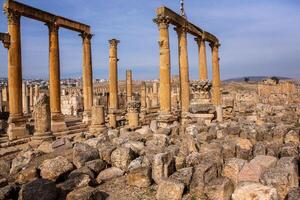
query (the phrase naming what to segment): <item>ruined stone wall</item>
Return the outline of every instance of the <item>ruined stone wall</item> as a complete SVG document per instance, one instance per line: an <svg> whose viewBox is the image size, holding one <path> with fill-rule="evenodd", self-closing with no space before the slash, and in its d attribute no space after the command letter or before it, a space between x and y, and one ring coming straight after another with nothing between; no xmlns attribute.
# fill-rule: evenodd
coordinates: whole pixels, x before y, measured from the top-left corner
<svg viewBox="0 0 300 200"><path fill-rule="evenodd" d="M76 96L66 95L61 97L61 109L63 114L66 115L72 115L77 116L79 112L83 110L83 97L81 96Z"/></svg>

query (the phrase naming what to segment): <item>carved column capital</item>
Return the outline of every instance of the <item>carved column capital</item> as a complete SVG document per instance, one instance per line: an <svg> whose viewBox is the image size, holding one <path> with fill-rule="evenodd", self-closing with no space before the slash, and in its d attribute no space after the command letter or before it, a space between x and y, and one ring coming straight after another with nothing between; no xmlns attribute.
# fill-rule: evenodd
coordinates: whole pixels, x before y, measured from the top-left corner
<svg viewBox="0 0 300 200"><path fill-rule="evenodd" d="M0 41L2 41L4 47L8 49L10 45L10 35L7 33L0 33Z"/></svg>
<svg viewBox="0 0 300 200"><path fill-rule="evenodd" d="M59 25L54 21L52 22L46 23L47 27L48 25L49 33L55 32L58 32L59 28Z"/></svg>
<svg viewBox="0 0 300 200"><path fill-rule="evenodd" d="M157 24L160 29L162 28L166 28L166 30L169 26L170 21L170 17L168 16L162 15L158 15L157 18L153 19L153 22Z"/></svg>
<svg viewBox="0 0 300 200"><path fill-rule="evenodd" d="M205 36L203 35L202 37L200 36L194 39L197 43L199 45L203 42L205 42Z"/></svg>
<svg viewBox="0 0 300 200"><path fill-rule="evenodd" d="M173 29L177 32L178 35L184 34L187 34L187 27L185 26L178 26Z"/></svg>
<svg viewBox="0 0 300 200"><path fill-rule="evenodd" d="M140 112L141 103L138 101L129 101L127 104L127 112L133 112L137 113Z"/></svg>
<svg viewBox="0 0 300 200"><path fill-rule="evenodd" d="M120 43L120 41L116 39L112 39L110 40L109 41L110 47L113 48L117 48L118 43Z"/></svg>
<svg viewBox="0 0 300 200"><path fill-rule="evenodd" d="M217 42L212 42L209 44L212 50L217 49L221 46L221 44Z"/></svg>
<svg viewBox="0 0 300 200"><path fill-rule="evenodd" d="M8 21L8 25L19 25L20 23L20 18L21 16L19 12L11 9L7 9L6 11L5 9L6 16L7 14Z"/></svg>
<svg viewBox="0 0 300 200"><path fill-rule="evenodd" d="M86 40L91 40L93 36L93 34L85 32L81 32L83 33L79 34L82 38L83 40L88 39Z"/></svg>

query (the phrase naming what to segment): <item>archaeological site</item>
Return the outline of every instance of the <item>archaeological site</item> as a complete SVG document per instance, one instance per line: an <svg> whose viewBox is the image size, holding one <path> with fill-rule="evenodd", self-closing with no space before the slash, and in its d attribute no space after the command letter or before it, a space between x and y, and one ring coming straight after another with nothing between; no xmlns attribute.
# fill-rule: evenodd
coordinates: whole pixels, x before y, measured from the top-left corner
<svg viewBox="0 0 300 200"><path fill-rule="evenodd" d="M81 1L27 1L3 0L3 11L0 29L1 50L0 62L0 200L198 200L300 200L299 174L300 168L300 78L299 74L289 79L271 75L257 80L250 77L232 80L224 78L233 71L222 61L231 60L239 62L238 56L231 58L228 49L235 48L235 44L226 48L228 44L221 28L209 28L221 14L212 20L206 19L192 20L200 18L197 8L184 9L184 4L201 5L197 0L155 1L140 0L151 17L147 26L138 28L153 32L156 39L136 38L130 42L126 40L134 31L128 29L128 37L117 37L112 33L107 41L100 35L110 33L104 25L88 25L91 15L101 14L107 7L98 7L96 13L89 13L82 7L82 14L68 9L63 16L47 11L46 7L76 4ZM28 64L26 58L29 42L23 41L23 31L29 23L37 23L47 30L47 46L30 46L30 51L46 50L48 60L43 59L45 63L44 71L46 78L35 78L33 68L30 75L22 69ZM77 35L81 47L80 56L71 58L81 63L79 79L66 80L63 70L65 55L59 46L67 37L60 37L63 29ZM135 60L140 60L138 51L145 54L153 54L153 68L149 70L127 67L123 71L120 62L128 59L131 66L136 66ZM105 18L107 24L120 23L109 28L126 26L120 18L128 14L112 12L115 16ZM144 49L150 43L155 45L155 50L127 49L128 43L143 43ZM234 52L247 57L247 46L242 46ZM108 3L120 7L119 1L101 1L98 5ZM93 51L101 43L106 52ZM96 74L103 74L106 69L107 73L100 82ZM27 2L41 2L42 9ZM97 59L101 53L108 60ZM176 6L181 9L170 9L168 4ZM144 65L149 67L148 60L145 55ZM135 1L124 1L132 7ZM42 61L38 56L31 63ZM23 19L30 19L22 27ZM244 69L237 68L242 75ZM94 33L101 28L103 32ZM264 48L255 50L263 52ZM251 37L246 39L251 42Z"/></svg>

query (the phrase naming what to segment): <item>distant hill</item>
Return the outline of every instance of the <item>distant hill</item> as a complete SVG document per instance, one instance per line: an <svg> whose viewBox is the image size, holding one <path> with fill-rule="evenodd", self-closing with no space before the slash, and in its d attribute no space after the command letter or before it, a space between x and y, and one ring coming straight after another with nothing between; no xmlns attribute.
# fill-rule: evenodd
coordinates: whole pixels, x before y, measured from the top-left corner
<svg viewBox="0 0 300 200"><path fill-rule="evenodd" d="M264 80L270 78L270 76L248 76L244 77L234 78L223 80L223 82L244 82L245 80L246 77L247 79L248 77L249 81L253 81L256 82ZM280 79L278 80L291 80L291 78L285 77L281 77L277 76L276 77Z"/></svg>

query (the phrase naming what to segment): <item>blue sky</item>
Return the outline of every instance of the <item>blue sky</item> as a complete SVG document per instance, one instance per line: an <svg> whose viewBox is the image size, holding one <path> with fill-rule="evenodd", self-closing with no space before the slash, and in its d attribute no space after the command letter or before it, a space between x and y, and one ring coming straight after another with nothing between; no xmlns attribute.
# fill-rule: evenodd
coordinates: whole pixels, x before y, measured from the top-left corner
<svg viewBox="0 0 300 200"><path fill-rule="evenodd" d="M185 8L189 20L200 27L214 34L219 38L222 45L220 49L220 67L222 79L245 76L253 76L274 75L300 78L300 0L185 0ZM20 2L69 18L85 23L90 25L95 35L92 40L92 46L94 78L108 78L108 39L115 38L121 40L119 47L119 78L125 78L125 71L128 67L133 70L134 79L155 79L159 74L158 29L152 20L155 16L155 8L164 5L176 11L179 11L179 0L54 0L50 1L40 0L20 0ZM22 17L22 46L23 78L48 78L48 29L43 23ZM62 77L81 77L82 55L81 38L74 32L60 28L60 43L61 73ZM197 45L193 37L189 35L188 44L190 75L191 79L197 79L198 70ZM171 58L172 74L178 74L178 61L177 36L171 25L170 28ZM7 76L7 50L0 46L0 76ZM0 14L0 32L7 32L7 22L5 14ZM211 62L210 49L207 44L207 53L209 72L211 74ZM5 0L0 0L1 5Z"/></svg>

